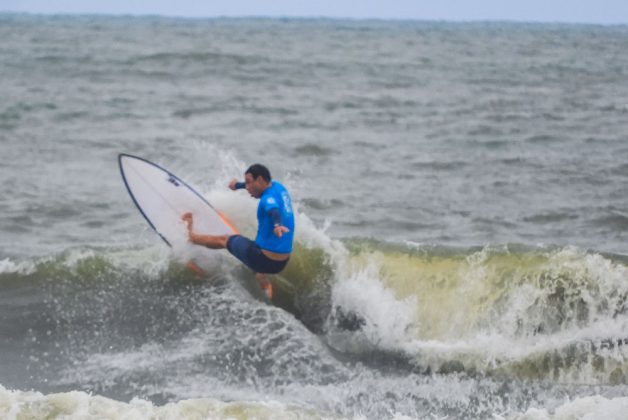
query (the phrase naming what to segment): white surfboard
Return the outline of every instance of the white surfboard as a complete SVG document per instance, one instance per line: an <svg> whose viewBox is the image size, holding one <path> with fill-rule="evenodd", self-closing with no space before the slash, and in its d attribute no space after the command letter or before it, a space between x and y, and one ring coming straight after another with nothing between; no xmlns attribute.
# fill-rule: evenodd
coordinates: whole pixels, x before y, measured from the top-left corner
<svg viewBox="0 0 628 420"><path fill-rule="evenodd" d="M206 199L180 178L162 167L143 158L126 154L120 154L118 158L121 174L128 191L138 209L149 224L170 247L177 248L179 244L187 243L187 235L181 216L187 212L192 212L194 219L194 233L214 235L234 234L238 232L228 220L215 209ZM203 247L198 247L209 253L216 252Z"/></svg>

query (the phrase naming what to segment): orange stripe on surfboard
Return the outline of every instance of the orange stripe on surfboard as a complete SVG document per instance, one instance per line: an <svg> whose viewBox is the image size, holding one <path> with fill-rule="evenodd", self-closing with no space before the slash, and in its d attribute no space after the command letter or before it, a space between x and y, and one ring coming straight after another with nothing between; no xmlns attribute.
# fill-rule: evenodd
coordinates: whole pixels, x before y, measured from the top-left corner
<svg viewBox="0 0 628 420"><path fill-rule="evenodd" d="M225 224L231 228L234 234L239 234L238 230L235 227L221 212L215 209L214 209L220 218Z"/></svg>

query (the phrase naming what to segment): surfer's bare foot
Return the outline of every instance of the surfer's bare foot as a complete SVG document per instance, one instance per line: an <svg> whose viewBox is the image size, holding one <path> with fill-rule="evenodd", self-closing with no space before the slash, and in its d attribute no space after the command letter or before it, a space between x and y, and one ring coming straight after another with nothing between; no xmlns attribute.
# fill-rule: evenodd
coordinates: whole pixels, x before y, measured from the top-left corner
<svg viewBox="0 0 628 420"><path fill-rule="evenodd" d="M187 229L188 236L188 240L192 242L193 243L197 243L196 239L197 235L194 234L193 229L193 216L191 212L186 212L188 213L183 214L181 218L185 224Z"/></svg>
<svg viewBox="0 0 628 420"><path fill-rule="evenodd" d="M256 273L255 277L259 284L261 289L264 291L269 300L272 300L273 294L273 290L272 285L265 274Z"/></svg>
<svg viewBox="0 0 628 420"><path fill-rule="evenodd" d="M181 218L185 224L187 229L190 236L190 238L192 234L193 220L193 216L191 212L186 212L188 213L183 214Z"/></svg>

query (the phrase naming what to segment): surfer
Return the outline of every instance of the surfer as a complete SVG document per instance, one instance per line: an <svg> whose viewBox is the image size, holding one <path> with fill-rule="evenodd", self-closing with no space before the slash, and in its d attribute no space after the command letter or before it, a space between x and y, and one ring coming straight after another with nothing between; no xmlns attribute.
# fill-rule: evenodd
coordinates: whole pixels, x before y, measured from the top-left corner
<svg viewBox="0 0 628 420"><path fill-rule="evenodd" d="M239 182L235 179L231 180L228 186L232 191L245 188L251 196L260 200L257 211L258 225L258 231L255 241L238 234L217 236L197 234L193 230L193 217L191 213L186 213L181 217L187 225L189 240L196 244L205 246L212 249L221 249L225 248L248 267L255 272L256 279L268 297L272 299L273 291L267 275L281 272L288 263L292 249L294 230L294 217L290 195L284 186L278 182L272 180L269 170L261 164L253 164L245 171L245 182Z"/></svg>

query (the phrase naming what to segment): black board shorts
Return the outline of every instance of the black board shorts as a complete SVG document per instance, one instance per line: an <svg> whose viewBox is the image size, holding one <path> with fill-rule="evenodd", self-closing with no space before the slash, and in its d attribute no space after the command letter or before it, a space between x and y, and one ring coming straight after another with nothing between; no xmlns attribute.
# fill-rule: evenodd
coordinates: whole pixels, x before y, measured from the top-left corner
<svg viewBox="0 0 628 420"><path fill-rule="evenodd" d="M268 274L276 274L283 270L288 263L289 259L282 261L273 260L267 257L256 243L249 239L240 235L234 235L229 237L227 244L228 251L252 270L257 273Z"/></svg>

